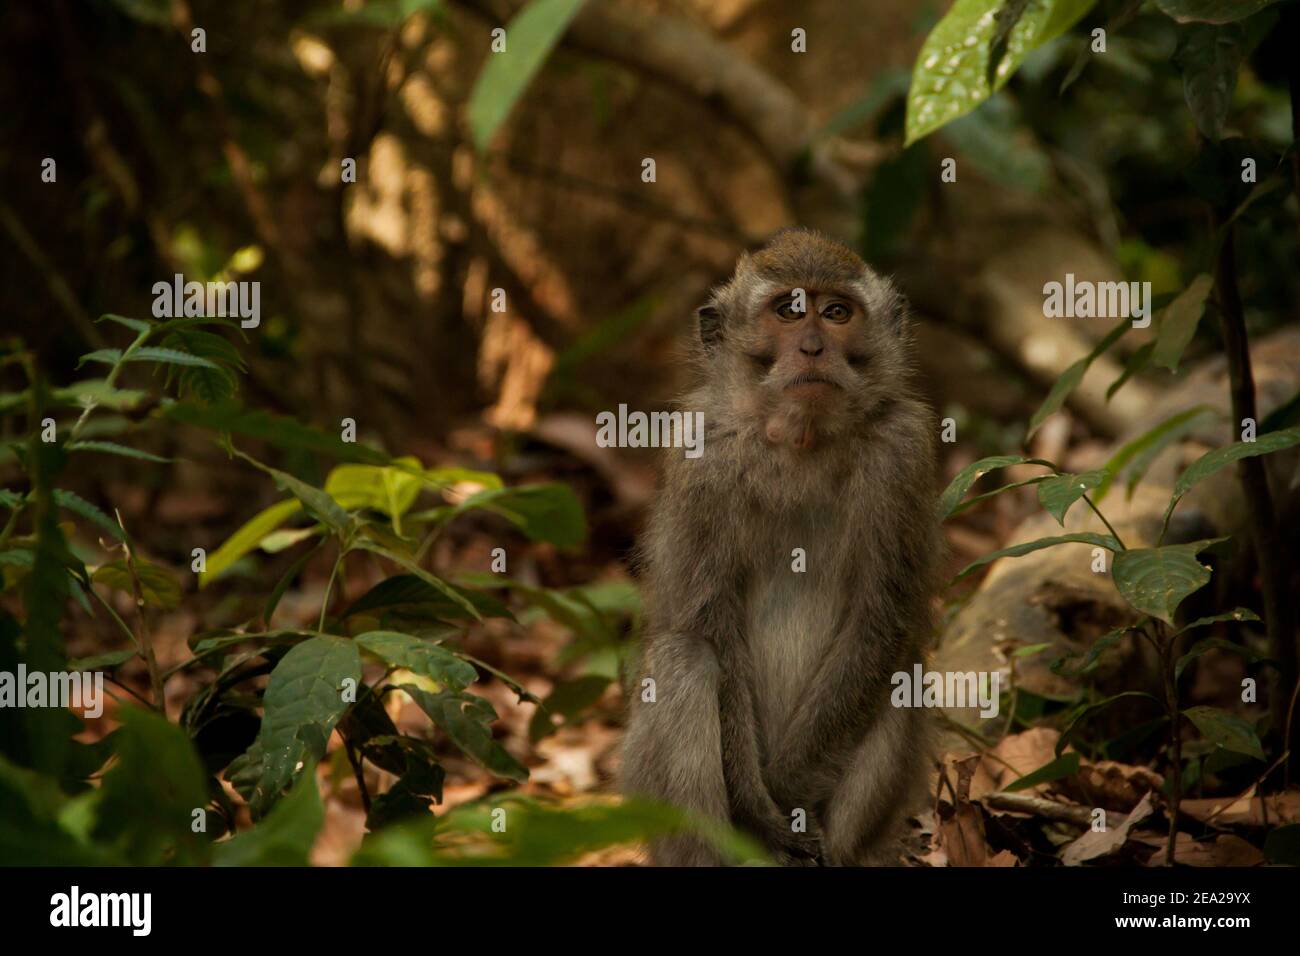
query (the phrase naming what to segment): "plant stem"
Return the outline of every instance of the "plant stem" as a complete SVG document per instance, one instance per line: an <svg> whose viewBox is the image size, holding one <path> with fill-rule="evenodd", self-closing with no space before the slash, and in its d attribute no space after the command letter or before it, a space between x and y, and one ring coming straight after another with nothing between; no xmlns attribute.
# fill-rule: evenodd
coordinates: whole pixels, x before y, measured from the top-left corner
<svg viewBox="0 0 1300 956"><path fill-rule="evenodd" d="M140 623L140 644L147 666L155 708L165 716L166 710L163 683L157 662L147 618L141 580L134 558L132 545L121 520L120 513L114 512L124 537L123 550L132 581L132 587Z"/></svg>
<svg viewBox="0 0 1300 956"><path fill-rule="evenodd" d="M1121 538L1114 528L1091 500L1087 494L1083 494L1082 498L1110 532L1117 542L1122 550L1127 550L1127 549Z"/></svg>
<svg viewBox="0 0 1300 956"><path fill-rule="evenodd" d="M1279 664L1279 682L1271 700L1274 728L1279 737L1285 737L1288 728L1286 706L1297 680L1297 654L1293 609L1286 593L1286 553L1272 499L1263 457L1253 456L1239 460L1237 470L1250 517L1255 555L1263 593L1264 615L1271 657ZM1237 280L1234 226L1227 225L1215 266L1215 297L1219 308L1224 345L1228 366L1234 427L1240 428L1244 420L1258 421L1250 353Z"/></svg>
<svg viewBox="0 0 1300 956"><path fill-rule="evenodd" d="M1169 826L1166 856L1166 865L1171 866L1175 865L1175 850L1182 790L1182 774L1181 717L1178 704L1176 680L1174 674L1173 650L1176 639L1169 635L1164 625L1158 622L1154 624L1156 630L1161 657L1160 664L1163 678L1167 708L1171 724L1170 754L1172 766L1170 785Z"/></svg>
<svg viewBox="0 0 1300 956"><path fill-rule="evenodd" d="M338 575L347 550L341 545L328 582L322 602L317 631L323 633L327 612L334 583Z"/></svg>

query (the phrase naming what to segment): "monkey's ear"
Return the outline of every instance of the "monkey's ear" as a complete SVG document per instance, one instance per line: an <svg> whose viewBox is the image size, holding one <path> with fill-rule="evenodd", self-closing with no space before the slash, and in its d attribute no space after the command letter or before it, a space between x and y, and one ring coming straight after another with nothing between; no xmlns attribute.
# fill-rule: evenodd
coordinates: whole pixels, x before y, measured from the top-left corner
<svg viewBox="0 0 1300 956"><path fill-rule="evenodd" d="M716 302L710 302L696 310L696 316L699 338L707 352L712 351L721 342L723 335L723 314Z"/></svg>

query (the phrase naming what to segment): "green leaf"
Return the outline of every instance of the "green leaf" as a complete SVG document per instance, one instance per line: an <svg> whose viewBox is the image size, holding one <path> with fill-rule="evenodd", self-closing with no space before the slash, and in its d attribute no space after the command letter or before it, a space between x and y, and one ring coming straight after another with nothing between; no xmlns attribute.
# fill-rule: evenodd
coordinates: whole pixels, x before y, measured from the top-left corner
<svg viewBox="0 0 1300 956"><path fill-rule="evenodd" d="M103 314L95 322L110 321L126 327L139 334L143 334L149 331L152 327L153 323L143 320L126 317L115 314Z"/></svg>
<svg viewBox="0 0 1300 956"><path fill-rule="evenodd" d="M288 795L278 803L262 821L254 827L214 847L213 861L216 866L308 866L308 855L324 821L324 809L319 795L313 766L308 764Z"/></svg>
<svg viewBox="0 0 1300 956"><path fill-rule="evenodd" d="M1115 553L1112 576L1120 593L1133 608L1171 624L1178 607L1185 598L1209 582L1212 572L1196 558L1199 552L1225 538L1215 538L1184 544L1142 549L1130 549Z"/></svg>
<svg viewBox="0 0 1300 956"><path fill-rule="evenodd" d="M495 134L582 6L584 0L531 0L505 27L506 49L499 53L491 53L471 92L467 108L474 144L479 151L484 151Z"/></svg>
<svg viewBox="0 0 1300 956"><path fill-rule="evenodd" d="M404 568L424 582L437 590L476 619L482 619L479 611L467 597L447 582L425 570L413 561L374 542L359 538L352 543L351 550L366 550L383 556Z"/></svg>
<svg viewBox="0 0 1300 956"><path fill-rule="evenodd" d="M82 441L70 442L66 447L69 452L81 451L98 452L160 463L167 463L173 460L158 456L144 451L108 441Z"/></svg>
<svg viewBox="0 0 1300 956"><path fill-rule="evenodd" d="M1238 622L1247 621L1253 621L1257 622L1261 620L1254 612L1246 608L1238 607L1232 611L1197 619L1179 629L1175 634L1181 634L1190 630L1221 622L1230 621Z"/></svg>
<svg viewBox="0 0 1300 956"><path fill-rule="evenodd" d="M263 464L237 449L232 449L236 455L272 477L280 488L294 495L309 515L322 523L335 533L341 536L347 533L350 521L350 517L337 502L324 491L309 484L288 473Z"/></svg>
<svg viewBox="0 0 1300 956"><path fill-rule="evenodd" d="M111 365L116 365L121 361L123 353L121 349L99 349L81 356L76 367L79 369L88 362L92 362Z"/></svg>
<svg viewBox="0 0 1300 956"><path fill-rule="evenodd" d="M179 606L181 598L181 587L167 570L136 555L132 559L140 580L141 596L145 604L167 610L173 610ZM101 565L92 575L90 580L134 596L134 582L128 565L123 559Z"/></svg>
<svg viewBox="0 0 1300 956"><path fill-rule="evenodd" d="M1199 405L1169 417L1140 436L1124 444L1107 462L1103 469L1111 476L1118 476L1131 461L1134 465L1128 470L1127 482L1129 489L1133 488L1145 473L1150 464L1161 451L1200 425L1199 419L1204 416L1217 414L1209 405ZM1108 478L1099 486L1094 501L1099 504L1108 493L1111 482Z"/></svg>
<svg viewBox="0 0 1300 956"><path fill-rule="evenodd" d="M1069 543L1085 543L1116 552L1121 550L1118 541L1111 536L1087 532L1080 532L1063 535L1043 538L1005 548L983 556L967 566L954 578L954 582L962 579L981 567L1003 557L1017 557L1060 544Z"/></svg>
<svg viewBox="0 0 1300 956"><path fill-rule="evenodd" d="M465 754L485 769L497 776L523 783L528 778L528 771L498 743L493 739L490 725L498 718L495 710L485 698L461 692L447 691L432 693L410 684L399 685L430 718Z"/></svg>
<svg viewBox="0 0 1300 956"><path fill-rule="evenodd" d="M928 36L917 57L907 103L905 146L975 108L1008 81L1030 51L1064 33L1094 5L1096 0L1044 0L1027 5L1021 0L1004 3L994 0L957 0ZM996 61L994 84L989 85L990 61ZM1007 18L1014 17L1014 26L1006 29ZM998 10L1010 10L999 22Z"/></svg>
<svg viewBox="0 0 1300 956"><path fill-rule="evenodd" d="M223 433L235 434L267 442L281 449L298 450L327 454L340 460L382 464L389 463L389 456L369 446L354 442L343 442L340 437L327 434L289 418L261 411L249 410L234 402L221 402L211 405L201 405L189 402L165 401L159 413L170 420Z"/></svg>
<svg viewBox="0 0 1300 956"><path fill-rule="evenodd" d="M1037 493L1040 504L1063 526L1065 516L1071 506L1089 491L1098 487L1110 475L1104 468L1079 474L1062 474L1040 483L1037 488Z"/></svg>
<svg viewBox="0 0 1300 956"><path fill-rule="evenodd" d="M1179 679L1186 668L1195 660L1211 650L1221 650L1242 656L1250 663L1257 663L1269 660L1251 651L1248 647L1219 638L1205 638L1198 642L1185 654L1180 657L1176 663L1175 670L1175 680Z"/></svg>
<svg viewBox="0 0 1300 956"><path fill-rule="evenodd" d="M1102 655L1121 641L1127 633L1136 629L1136 625L1128 625L1113 630L1102 636L1096 638L1082 657L1063 658L1053 663L1051 669L1054 673L1073 678L1085 676L1095 671Z"/></svg>
<svg viewBox="0 0 1300 956"><path fill-rule="evenodd" d="M1207 740L1226 750L1247 755L1261 761L1266 759L1259 738L1250 723L1221 709L1208 706L1196 706L1182 711Z"/></svg>
<svg viewBox="0 0 1300 956"><path fill-rule="evenodd" d="M68 671L87 671L112 670L124 663L140 655L136 649L123 649L91 656L75 659L68 662Z"/></svg>
<svg viewBox="0 0 1300 956"><path fill-rule="evenodd" d="M145 391L132 389L122 389L111 386L105 379L89 379L51 391L52 403L60 405L71 405L84 408L91 405L100 406L120 411L132 409L139 406L149 394Z"/></svg>
<svg viewBox="0 0 1300 956"><path fill-rule="evenodd" d="M83 841L60 821L61 814L68 802L54 778L19 766L0 756L0 857L7 866L98 866L123 862L110 854L108 848L95 846Z"/></svg>
<svg viewBox="0 0 1300 956"><path fill-rule="evenodd" d="M1179 44L1174 56L1174 62L1182 74L1185 99L1201 134L1213 142L1220 141L1229 112L1241 63L1246 54L1244 29L1238 24L1219 26L1196 23L1184 29L1179 38Z"/></svg>
<svg viewBox="0 0 1300 956"><path fill-rule="evenodd" d="M268 507L250 519L206 558L205 571L199 574L199 584L200 590L225 572L242 557L257 547L261 540L302 509L300 502L296 499L289 499Z"/></svg>
<svg viewBox="0 0 1300 956"><path fill-rule="evenodd" d="M440 646L410 635L389 631L370 631L357 636L354 642L391 666L400 667L430 678L453 691L461 691L479 678L475 668Z"/></svg>
<svg viewBox="0 0 1300 956"><path fill-rule="evenodd" d="M1048 461L1016 455L1003 455L983 458L964 467L952 480L939 498L937 512L941 520L955 513L959 504L972 486L987 472L1012 465L1021 464L1036 464L1054 468ZM1019 485L1005 485L999 492Z"/></svg>
<svg viewBox="0 0 1300 956"><path fill-rule="evenodd" d="M1003 787L1003 792L1013 792L1035 786L1039 784L1069 777L1079 773L1080 755L1073 751L1057 757L1043 766Z"/></svg>
<svg viewBox="0 0 1300 956"><path fill-rule="evenodd" d="M536 709L530 722L529 731L530 740L535 743L555 732L592 707L600 700L612 682L610 677L594 674L557 682L541 707ZM557 724L552 718L559 718L561 722Z"/></svg>
<svg viewBox="0 0 1300 956"><path fill-rule="evenodd" d="M299 643L288 651L272 672L264 694L264 716L257 740L253 746L258 751L257 776L249 802L255 818L259 818L270 809L304 766L323 757L330 733L349 705L342 699L346 681L353 681L352 687L360 685L362 676L360 656L356 643L342 637L323 635Z"/></svg>
<svg viewBox="0 0 1300 956"><path fill-rule="evenodd" d="M1238 442L1209 452L1198 459L1182 473L1176 481L1173 493L1163 519L1166 525L1179 500L1194 486L1229 464L1248 458L1284 450L1300 443L1300 425L1290 428L1258 436L1254 442Z"/></svg>
<svg viewBox="0 0 1300 956"><path fill-rule="evenodd" d="M1156 6L1163 12L1180 23L1196 22L1216 24L1224 24L1247 18L1279 1L1277 0L1156 0Z"/></svg>
<svg viewBox="0 0 1300 956"><path fill-rule="evenodd" d="M419 607L432 617L443 620L456 621L474 618L474 614L466 610L464 602L468 602L481 617L512 617L508 607L492 596L461 588L448 582L443 582L444 586L455 591L461 600L453 600L447 597L446 590L429 584L415 574L391 576L378 583L349 607L341 617L346 618L370 612Z"/></svg>
<svg viewBox="0 0 1300 956"><path fill-rule="evenodd" d="M1182 354L1194 336L1204 310L1207 298L1213 286L1213 277L1204 273L1197 276L1184 291L1167 306L1159 325L1158 336L1152 355L1153 364L1176 371Z"/></svg>
<svg viewBox="0 0 1300 956"><path fill-rule="evenodd" d="M1110 348L1131 326L1132 319L1126 317L1118 324L1084 357L1075 362L1065 370L1052 386L1047 397L1031 418L1026 435L1027 442L1049 416L1060 410L1067 398L1079 384L1093 361Z"/></svg>
<svg viewBox="0 0 1300 956"><path fill-rule="evenodd" d="M208 837L192 830L193 810L205 807L208 801L203 768L189 738L181 729L157 714L134 707L119 707L118 714L123 723L116 742L117 763L104 775L93 833L96 839L111 845L134 865L201 863L207 859L209 848Z"/></svg>
<svg viewBox="0 0 1300 956"><path fill-rule="evenodd" d="M570 487L562 484L544 484L538 485L484 490L473 495L456 507L455 513L460 514L476 508L492 511L505 517L521 529L531 540L548 542L561 547L572 547L582 543L586 535L586 522L581 505Z"/></svg>
<svg viewBox="0 0 1300 956"><path fill-rule="evenodd" d="M113 537L120 541L125 540L121 529L116 522L95 506L81 498L73 492L62 489L54 489L53 496L55 501L59 506L71 511L93 522Z"/></svg>

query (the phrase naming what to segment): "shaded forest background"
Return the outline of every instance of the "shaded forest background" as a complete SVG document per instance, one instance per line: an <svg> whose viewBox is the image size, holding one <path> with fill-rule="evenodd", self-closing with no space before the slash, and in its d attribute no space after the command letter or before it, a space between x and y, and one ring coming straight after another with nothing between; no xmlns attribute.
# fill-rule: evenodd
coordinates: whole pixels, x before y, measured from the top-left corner
<svg viewBox="0 0 1300 956"><path fill-rule="evenodd" d="M1125 534L1157 522L1176 475L1205 451L1236 440L1222 330L1213 301L1173 371L1148 364L1160 325L1126 334L1026 442L1026 424L1060 377L1111 330L1107 320L1046 318L1042 286L1064 278L1148 281L1161 308L1216 263L1216 213L1248 198L1235 172L1248 154L1282 183L1242 216L1234 242L1260 418L1292 426L1300 377L1300 220L1290 170L1297 135L1295 3L1239 22L1240 71L1224 91L1226 123L1210 143L1189 107L1189 70L1174 65L1189 27L1150 4L1091 3L1073 30L1029 53L1009 84L975 111L904 148L906 97L916 55L948 4L897 0L792 4L754 0L590 0L489 142L475 145L469 100L490 53L491 32L524 6L508 1L215 3L187 0L7 3L0 40L8 81L0 89L0 274L5 338L24 343L54 385L69 384L82 353L125 344L101 313L149 317L155 281L222 278L260 281L262 325L239 340L238 401L336 434L349 417L365 444L433 466L483 469L510 485L566 484L586 515L580 545L541 541L489 512L464 515L432 544L427 566L466 576L490 572L492 548L507 546L513 616L470 623L459 646L553 708L556 724L541 724L504 677L482 670L476 689L497 707L496 739L530 771L523 793L562 801L608 793L617 768L621 665L638 628L632 548L656 481L653 453L596 447L594 414L612 408L664 409L680 386L691 313L741 254L784 225L812 225L845 240L897 279L915 307L920 376L937 411L956 426L937 485L984 456L1023 453L1079 474L1114 460L1115 451L1189 406L1211 409L1124 462L1105 511ZM914 862L1041 863L1078 834L1077 809L1101 804L1122 818L1162 792L1165 753L1151 737L1108 745L1149 715L1120 706L1096 717L1085 765L1024 790L1054 806L979 800L1054 759L1065 715L1119 688L1159 681L1139 640L1112 641L1101 673L1062 675L1053 658L1082 654L1132 615L1070 546L946 593L939 659L961 669L1016 668L1016 696L997 728L951 727L953 793L924 825ZM246 555L202 590L189 568L194 547L211 553L283 492L201 433L161 424L148 403L124 412L120 435L168 464L82 458L64 472L62 485L122 523L141 553L174 576L181 598L150 613L158 667L183 665L198 634L243 626L302 555L288 539ZM1296 790L1283 788L1283 726L1259 709L1245 713L1269 748L1262 763L1208 744L1187 759L1187 854L1207 864L1262 862L1267 832L1300 816ZM336 737L320 770L326 824L311 846L314 863L345 863L361 841L370 799L402 776L377 765L356 769ZM1002 546L1053 532L1027 485L947 523L951 573ZM1262 629L1227 623L1221 636L1256 656L1214 649L1201 656L1187 700L1242 711L1234 689L1269 650ZM1176 542L1248 533L1248 507L1230 467L1189 495L1171 528ZM1261 611L1259 567L1246 546L1219 559L1214 584L1187 607L1194 617L1239 605ZM311 627L331 594L333 555L305 560L274 613L279 627ZM1294 449L1268 458L1288 596L1295 594L1298 491ZM443 809L503 790L507 783L438 741ZM111 619L72 608L62 628L69 658L92 658L122 645ZM248 442L256 457L317 486L330 470L319 454ZM334 595L354 600L389 574L376 556L345 564ZM166 681L164 711L175 721L213 675L182 668ZM1084 855L1157 863L1163 837ZM150 668L139 656L120 664L116 681L148 697ZM102 537L78 531L69 542L88 567L106 561ZM138 611L129 589L104 591L123 618ZM125 376L136 388L157 389L163 378L142 366ZM1275 669L1262 669L1263 707L1277 710ZM637 853L621 845L582 859L629 863ZM416 725L410 701L388 708L398 728ZM33 426L16 412L3 418L6 440ZM98 741L115 725L112 710L81 737ZM256 721L226 727L242 752ZM1107 27L1107 52L1090 56L1091 30ZM941 161L956 158L956 182L941 181ZM57 181L40 181L45 158L57 160ZM192 28L206 31L206 52L192 52ZM1033 465L1013 464L1007 480L1029 479ZM343 160L356 159L356 182L341 180ZM791 50L794 29L806 31L806 53ZM492 311L492 290L504 289L507 311ZM655 159L656 181L642 181L643 159ZM3 391L25 387L10 366ZM241 806L224 822L247 826Z"/></svg>

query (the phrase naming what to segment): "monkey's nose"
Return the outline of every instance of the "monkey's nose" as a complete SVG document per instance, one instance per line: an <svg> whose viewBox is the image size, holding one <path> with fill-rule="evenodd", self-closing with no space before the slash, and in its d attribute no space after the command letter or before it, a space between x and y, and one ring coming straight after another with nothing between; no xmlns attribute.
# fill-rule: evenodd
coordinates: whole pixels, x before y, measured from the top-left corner
<svg viewBox="0 0 1300 956"><path fill-rule="evenodd" d="M812 357L820 355L824 349L823 342L820 336L814 333L807 336L802 340L799 347L802 354Z"/></svg>

